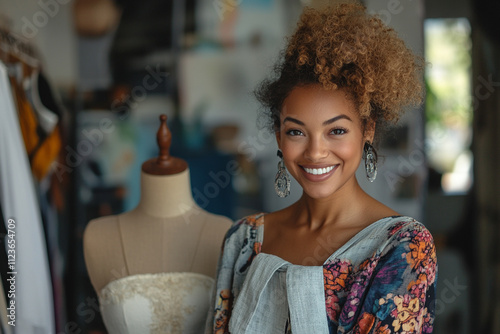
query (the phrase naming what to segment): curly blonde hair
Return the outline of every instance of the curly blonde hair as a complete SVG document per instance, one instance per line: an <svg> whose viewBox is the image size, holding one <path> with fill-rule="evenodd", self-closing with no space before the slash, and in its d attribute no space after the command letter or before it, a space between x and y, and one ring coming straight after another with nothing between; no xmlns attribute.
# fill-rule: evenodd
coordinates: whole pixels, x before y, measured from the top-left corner
<svg viewBox="0 0 500 334"><path fill-rule="evenodd" d="M275 132L279 129L279 115L283 102L290 92L297 86L313 84L320 84L326 89L345 89L353 99L363 123L370 119L377 121L381 119L395 123L408 106L421 104L423 96L422 73L424 65L424 60L408 49L393 29L385 25L378 17L367 14L364 6L354 3L345 3L332 7L319 9L306 8L302 14L296 32L289 38L286 50L282 54L283 60L275 66L275 78L263 81L255 93L267 111Z"/></svg>

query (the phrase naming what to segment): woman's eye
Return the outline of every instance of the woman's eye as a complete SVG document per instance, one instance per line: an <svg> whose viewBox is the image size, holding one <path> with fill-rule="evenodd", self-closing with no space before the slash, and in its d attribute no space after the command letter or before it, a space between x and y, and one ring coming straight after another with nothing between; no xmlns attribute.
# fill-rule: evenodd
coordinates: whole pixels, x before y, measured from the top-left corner
<svg viewBox="0 0 500 334"><path fill-rule="evenodd" d="M298 136L302 135L302 132L299 130L292 129L292 130L287 131L286 134L292 136Z"/></svg>
<svg viewBox="0 0 500 334"><path fill-rule="evenodd" d="M342 135L348 132L347 131L347 130L342 128L339 128L331 130L331 134L338 135Z"/></svg>

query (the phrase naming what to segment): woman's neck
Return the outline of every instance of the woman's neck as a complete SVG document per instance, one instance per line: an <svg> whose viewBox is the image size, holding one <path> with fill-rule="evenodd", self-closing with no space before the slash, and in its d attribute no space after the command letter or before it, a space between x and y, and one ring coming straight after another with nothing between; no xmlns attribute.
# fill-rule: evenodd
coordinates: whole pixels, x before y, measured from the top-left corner
<svg viewBox="0 0 500 334"><path fill-rule="evenodd" d="M353 220L362 211L363 205L369 197L362 189L354 177L352 181L327 198L320 199L310 198L305 192L297 203L295 213L296 217L301 217L297 221L301 223L308 223L309 229L313 230L324 227L330 224L338 224L339 226Z"/></svg>
<svg viewBox="0 0 500 334"><path fill-rule="evenodd" d="M141 171L141 198L137 208L146 214L157 217L173 217L181 215L197 207L192 196L191 191L189 168L180 173L172 175L151 175Z"/></svg>

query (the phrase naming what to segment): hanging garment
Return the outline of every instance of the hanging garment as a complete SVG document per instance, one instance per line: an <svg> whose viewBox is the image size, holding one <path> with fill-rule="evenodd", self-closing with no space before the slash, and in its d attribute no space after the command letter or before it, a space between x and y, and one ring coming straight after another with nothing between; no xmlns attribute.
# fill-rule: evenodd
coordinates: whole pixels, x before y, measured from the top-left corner
<svg viewBox="0 0 500 334"><path fill-rule="evenodd" d="M9 300L8 296L5 292L8 285L7 277L8 267L7 250L7 246L6 241L8 240L6 237L7 233L4 222L6 222L3 213L1 205L0 206L0 274L1 278L0 295L0 334L12 334L12 327L7 324L8 320L7 315L7 305L9 305Z"/></svg>
<svg viewBox="0 0 500 334"><path fill-rule="evenodd" d="M13 219L15 223L16 246L15 279L16 322L15 333L30 334L55 334L52 290L47 257L46 245L34 188L33 180L26 152L14 103L6 67L0 62L0 204L6 219Z"/></svg>
<svg viewBox="0 0 500 334"><path fill-rule="evenodd" d="M0 273L2 289L4 292L7 287L9 283L7 280L7 272L9 272L8 265L8 257L7 252L8 242L6 226L8 224L4 217L3 212L1 205L0 206L0 264ZM3 303L9 304L9 300L7 294L4 294L4 299Z"/></svg>
<svg viewBox="0 0 500 334"><path fill-rule="evenodd" d="M62 146L59 125L51 126L51 132L47 133L43 126L49 122L39 122L36 114L30 102L26 96L24 89L15 77L10 77L11 86L14 93L14 97L17 103L18 115L21 131L33 174L37 180L41 180L49 171L51 165L58 155ZM47 109L44 114L48 113Z"/></svg>
<svg viewBox="0 0 500 334"><path fill-rule="evenodd" d="M59 245L59 233L60 225L58 208L60 209L64 206L53 201L53 195L60 191L61 183L56 181L56 175L49 172L47 176L40 180L36 185L38 199L41 212L41 216L46 238L49 262L52 280L56 329L61 331L65 326L66 320L64 317L64 287L63 283L64 269L64 260ZM59 142L62 136L59 131L62 123L64 109L59 97L52 89L50 83L40 70L34 69L30 76L23 79L23 86L26 96L29 100L38 121L38 130L42 130L42 139L50 135L49 140L42 143L40 147L42 154L49 147L60 147ZM37 169L41 164L37 161L32 161L32 169ZM40 153L36 156L42 156ZM51 163L50 159L47 163Z"/></svg>
<svg viewBox="0 0 500 334"><path fill-rule="evenodd" d="M61 191L56 189L61 186L56 175L53 174L45 178L36 186L43 227L44 227L47 245L47 251L52 281L55 318L55 325L58 332L64 330L67 322L65 315L64 284L64 260L62 250L61 251L59 240L61 240L60 233L60 223L62 221L56 206L52 199L52 191Z"/></svg>
<svg viewBox="0 0 500 334"><path fill-rule="evenodd" d="M11 326L7 323L9 320L7 316L7 310L8 304L5 303L5 292L3 288L3 286L0 290L0 317L1 315L0 324L0 334L12 334L13 332L13 328L15 328Z"/></svg>

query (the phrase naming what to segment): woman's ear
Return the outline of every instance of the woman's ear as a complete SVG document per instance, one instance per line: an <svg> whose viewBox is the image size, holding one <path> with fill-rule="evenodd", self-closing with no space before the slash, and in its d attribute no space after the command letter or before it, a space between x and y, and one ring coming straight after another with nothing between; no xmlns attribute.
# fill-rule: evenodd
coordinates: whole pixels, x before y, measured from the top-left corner
<svg viewBox="0 0 500 334"><path fill-rule="evenodd" d="M364 134L364 139L365 143L367 141L373 144L374 137L375 135L376 123L374 120L370 119L366 122Z"/></svg>
<svg viewBox="0 0 500 334"><path fill-rule="evenodd" d="M280 131L275 131L275 133L277 144L279 149L281 149L281 138Z"/></svg>

